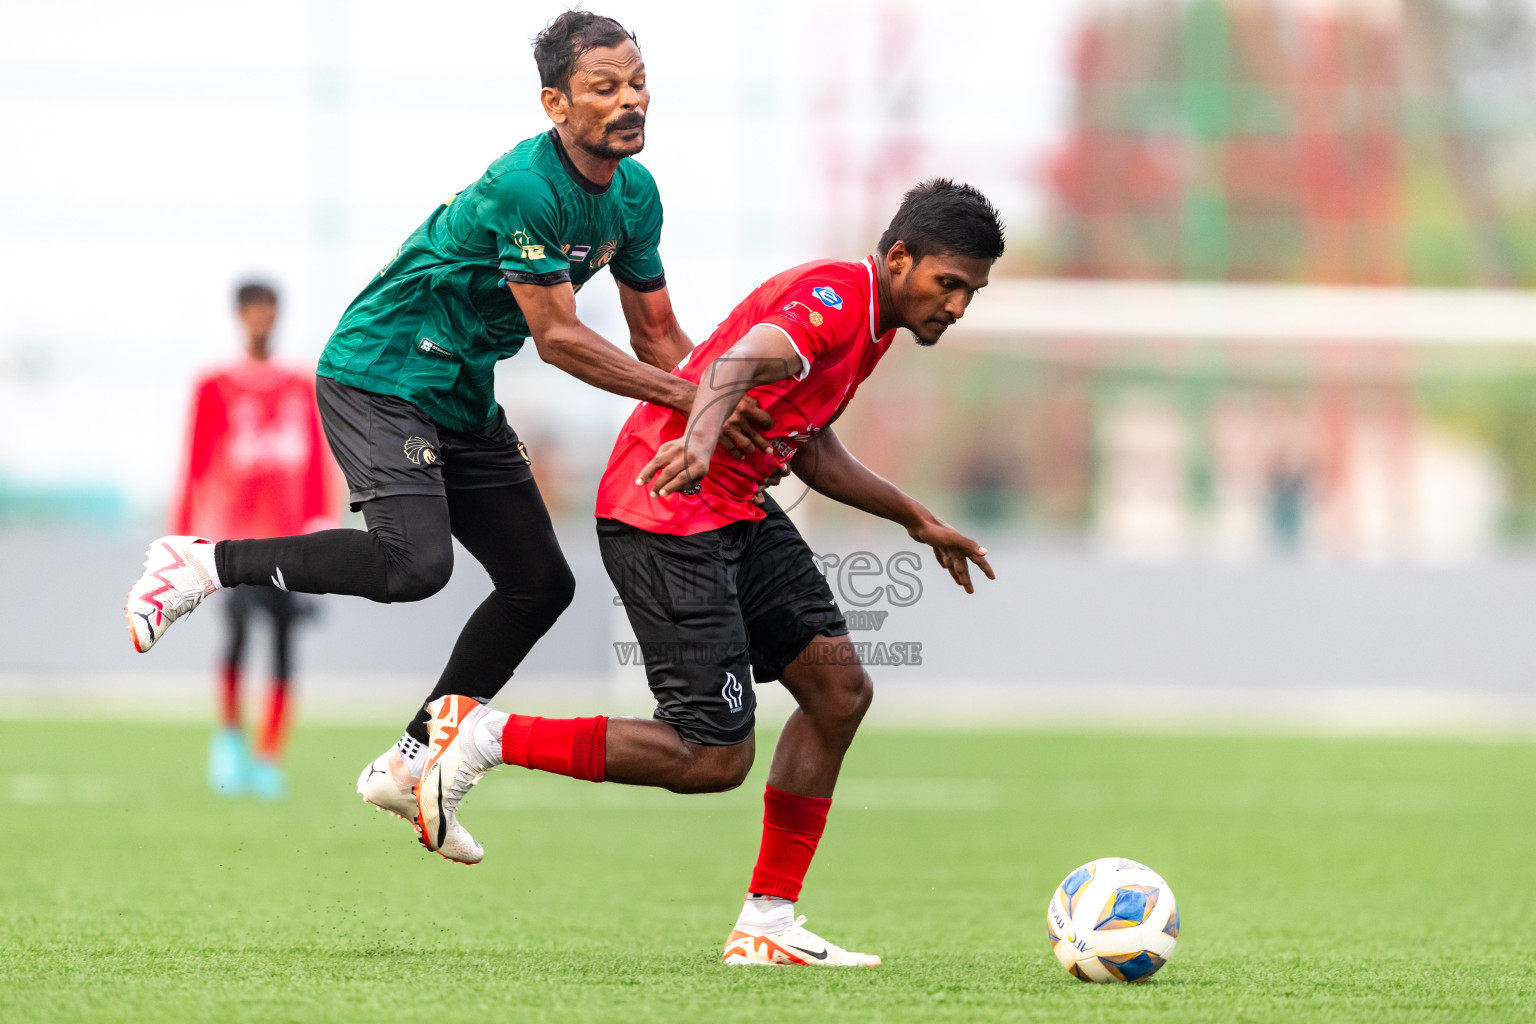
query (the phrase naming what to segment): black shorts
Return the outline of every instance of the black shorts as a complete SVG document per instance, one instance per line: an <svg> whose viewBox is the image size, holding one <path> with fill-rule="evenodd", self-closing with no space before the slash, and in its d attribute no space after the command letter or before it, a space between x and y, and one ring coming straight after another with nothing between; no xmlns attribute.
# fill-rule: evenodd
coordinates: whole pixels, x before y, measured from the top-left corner
<svg viewBox="0 0 1536 1024"><path fill-rule="evenodd" d="M482 431L460 432L435 424L420 408L398 397L373 393L317 376L316 393L321 419L330 447L348 482L352 511L358 511L361 503L382 497L405 494L445 495L447 489L473 489L523 483L533 478L526 450L498 405L496 421Z"/></svg>
<svg viewBox="0 0 1536 1024"><path fill-rule="evenodd" d="M755 703L752 684L776 680L816 636L845 636L848 627L823 574L817 568L810 550L787 515L769 499L766 519L737 523L691 536L676 536L643 530L612 519L598 519L597 528L604 565L620 596L644 657L648 681L657 702L656 719L673 725L686 742L723 747L745 741L753 732Z"/></svg>

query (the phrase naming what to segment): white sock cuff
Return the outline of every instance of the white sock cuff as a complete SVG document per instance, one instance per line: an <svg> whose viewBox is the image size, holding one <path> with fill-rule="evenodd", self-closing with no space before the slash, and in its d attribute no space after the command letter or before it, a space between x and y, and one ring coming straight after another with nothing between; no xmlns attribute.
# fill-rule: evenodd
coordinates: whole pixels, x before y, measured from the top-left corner
<svg viewBox="0 0 1536 1024"><path fill-rule="evenodd" d="M216 567L215 550L215 542L200 538L189 545L189 555L196 561L197 566L212 584L213 589L221 589L223 585L219 578Z"/></svg>
<svg viewBox="0 0 1536 1024"><path fill-rule="evenodd" d="M501 765L505 763L503 759L503 733L510 715L506 713L488 709L476 725L472 738L477 752L491 766Z"/></svg>
<svg viewBox="0 0 1536 1024"><path fill-rule="evenodd" d="M765 936L784 930L792 926L795 920L794 903L789 900L776 897L748 895L737 921L736 929L750 935Z"/></svg>

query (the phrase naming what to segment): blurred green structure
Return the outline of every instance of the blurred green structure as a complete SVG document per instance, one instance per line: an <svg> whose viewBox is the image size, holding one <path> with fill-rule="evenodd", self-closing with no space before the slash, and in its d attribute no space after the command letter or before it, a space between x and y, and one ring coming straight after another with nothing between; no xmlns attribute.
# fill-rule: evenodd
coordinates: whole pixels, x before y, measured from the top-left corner
<svg viewBox="0 0 1536 1024"><path fill-rule="evenodd" d="M1525 0L1385 0L1369 3L1262 0L1127 0L1088 7L1070 57L1075 90L1067 134L1044 168L1050 205L1041 270L1051 277L1119 281L1309 285L1250 307L1231 301L1227 323L1182 334L1176 318L1140 337L1138 321L1184 293L1170 283L1165 293L1083 292L1080 302L1121 304L1113 330L1054 333L1015 304L1016 321L974 326L998 305L997 288L982 296L941 359L918 358L875 378L841 430L857 439L881 470L952 496L946 515L1073 536L1181 529L1183 547L1244 535L1230 547L1397 553L1517 543L1536 536L1536 336L1448 322L1442 335L1384 327L1371 338L1332 337L1328 286L1341 286L1364 306L1391 313L1402 288L1467 289L1469 315L1509 316L1504 290L1536 285L1536 24ZM1253 318L1287 313L1290 300L1310 312L1292 336L1268 335ZM938 412L915 413L939 393L949 398ZM1150 525L1160 515L1184 526Z"/></svg>
<svg viewBox="0 0 1536 1024"><path fill-rule="evenodd" d="M1536 142L1536 41L1529 6L1520 0L1407 0L1368 4L1302 4L1260 0L1138 0L1099 7L1085 19L1072 60L1076 89L1070 135L1050 164L1048 179L1057 204L1050 238L1056 272L1084 276L1442 285L1526 285L1536 282L1536 184L1527 170Z"/></svg>
<svg viewBox="0 0 1536 1024"><path fill-rule="evenodd" d="M1536 294L1510 289L1437 289L1223 283L1005 279L995 281L938 349L897 352L865 386L839 431L877 471L913 485L957 518L1165 552L1213 547L1229 553L1314 550L1346 556L1456 558L1536 535Z"/></svg>

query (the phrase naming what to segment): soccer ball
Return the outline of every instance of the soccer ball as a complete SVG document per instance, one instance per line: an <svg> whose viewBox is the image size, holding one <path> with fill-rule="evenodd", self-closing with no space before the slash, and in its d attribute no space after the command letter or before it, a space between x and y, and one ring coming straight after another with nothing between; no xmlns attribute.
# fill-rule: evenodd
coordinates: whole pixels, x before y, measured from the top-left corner
<svg viewBox="0 0 1536 1024"><path fill-rule="evenodd" d="M1174 949L1179 932L1179 913L1173 892L1156 872L1133 860L1111 857L1088 862L1070 874L1054 892L1047 910L1048 935L1058 959L1074 977L1091 982L1137 982L1147 980L1161 968Z"/></svg>

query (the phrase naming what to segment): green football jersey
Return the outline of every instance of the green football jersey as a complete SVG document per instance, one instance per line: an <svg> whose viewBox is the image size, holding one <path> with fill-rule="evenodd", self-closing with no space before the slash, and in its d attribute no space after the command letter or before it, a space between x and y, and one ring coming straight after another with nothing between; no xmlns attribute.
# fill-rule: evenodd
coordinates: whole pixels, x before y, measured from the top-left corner
<svg viewBox="0 0 1536 1024"><path fill-rule="evenodd" d="M529 335L528 326L506 282L556 285L567 282L577 289L607 264L616 278L635 290L653 291L666 285L657 247L664 216L652 175L632 159L621 160L608 187L598 186L579 174L553 130L523 142L494 162L480 179L436 209L346 310L319 360L319 375L371 392L397 396L421 407L435 423L464 432L486 427L495 417L493 377L495 362L516 355Z"/></svg>

